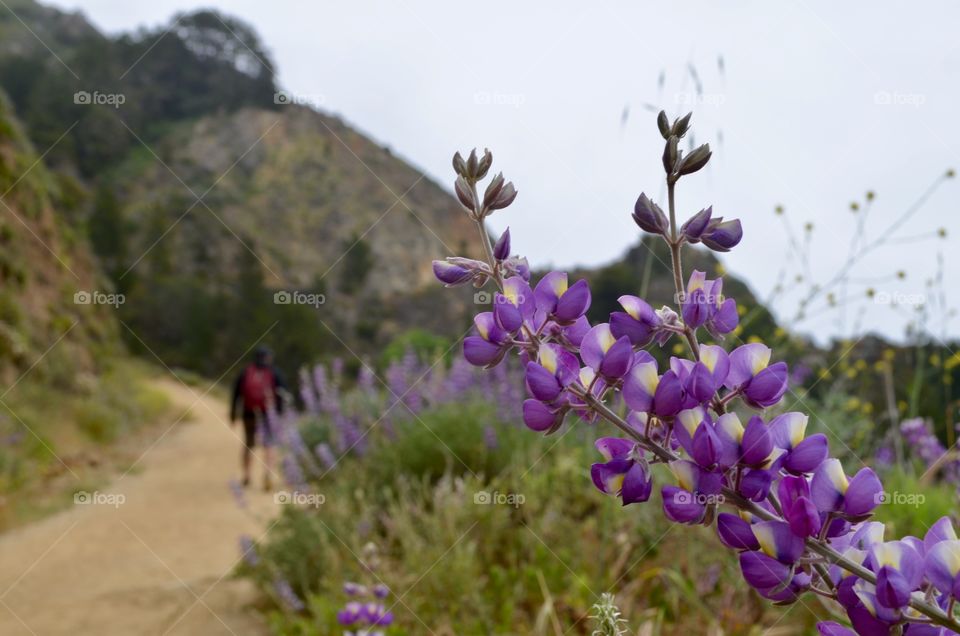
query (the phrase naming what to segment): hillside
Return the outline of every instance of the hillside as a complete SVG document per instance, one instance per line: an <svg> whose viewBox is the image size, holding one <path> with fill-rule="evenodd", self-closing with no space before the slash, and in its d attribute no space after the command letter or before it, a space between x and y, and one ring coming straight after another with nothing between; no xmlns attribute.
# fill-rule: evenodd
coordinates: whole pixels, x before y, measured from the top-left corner
<svg viewBox="0 0 960 636"><path fill-rule="evenodd" d="M14 116L9 100L0 93L0 223L0 280L0 365L6 386L30 368L37 376L48 376L51 382L72 386L95 368L95 356L99 350L108 353L120 350L115 306L95 303L92 292L109 293L109 284L104 278L84 236L68 224L60 210L69 206L69 193L65 185L43 165Z"/></svg>
<svg viewBox="0 0 960 636"><path fill-rule="evenodd" d="M433 282L428 256L452 253L475 241L475 228L452 197L422 173L334 117L293 105L270 111L246 109L227 115L210 116L181 126L159 140L155 148L161 161L147 161L140 150L115 175L125 218L130 228L126 250L132 256L146 251L156 240L152 227L177 223L163 240L176 255L177 268L191 272L211 268L229 273L246 243L255 245L269 287L305 288L322 283L332 298L362 288L365 293L383 297L415 290ZM364 253L369 265L358 269L356 253ZM145 265L131 263L139 272L150 268L151 260L148 254ZM201 203L194 205L195 197L209 191Z"/></svg>

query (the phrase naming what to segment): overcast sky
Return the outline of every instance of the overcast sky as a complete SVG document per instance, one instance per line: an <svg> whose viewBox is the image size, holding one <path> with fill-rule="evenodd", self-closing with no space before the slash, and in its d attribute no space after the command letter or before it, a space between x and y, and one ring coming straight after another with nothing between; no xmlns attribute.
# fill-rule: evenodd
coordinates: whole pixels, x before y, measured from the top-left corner
<svg viewBox="0 0 960 636"><path fill-rule="evenodd" d="M683 217L712 202L716 214L742 219L746 236L738 249L723 258L728 268L746 279L762 297L771 292L783 270L791 281L801 265L785 262L788 240L773 207L782 204L801 241L804 222L813 222L812 278L826 283L846 261L858 218L848 206L872 188L877 194L867 225L866 240L876 240L948 167L960 167L960 43L957 38L960 5L949 2L905 3L767 2L559 2L543 3L483 2L471 13L468 3L395 1L307 2L303 0L150 0L55 0L57 7L82 10L99 28L112 32L163 23L177 11L212 5L252 23L271 52L283 87L340 115L444 184L451 181L450 157L453 151L486 146L495 152L495 167L516 183L521 194L512 208L491 220L496 230L510 224L516 249L538 266L598 265L619 256L638 236L629 214L641 189L662 201L661 140L646 104L654 104L674 115L693 109L697 142L710 141L715 156L707 170L681 182L678 200ZM821 336L852 333L855 314L865 309L861 327L900 336L914 303L929 295L924 281L935 276L942 253L946 289L958 282L960 223L956 215L957 181L947 181L893 238L909 238L947 228L947 240L893 243L880 247L854 269L854 278L872 283L881 299L899 300L899 307L865 299L864 284L853 286L845 325L834 311L809 320L802 327ZM793 292L774 302L781 317L794 314L799 294ZM697 96L688 69L693 64L704 90ZM931 321L939 334L944 313L936 310ZM888 280L898 269L906 272L906 280ZM960 303L960 295L947 291L948 304ZM951 321L948 332L957 336L959 321Z"/></svg>

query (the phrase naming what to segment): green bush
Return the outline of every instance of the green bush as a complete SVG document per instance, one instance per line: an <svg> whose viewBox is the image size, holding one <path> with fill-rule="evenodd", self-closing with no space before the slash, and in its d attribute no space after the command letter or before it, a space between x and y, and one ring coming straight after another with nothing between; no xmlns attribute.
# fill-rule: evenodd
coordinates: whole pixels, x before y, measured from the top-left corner
<svg viewBox="0 0 960 636"><path fill-rule="evenodd" d="M75 411L76 425L91 439L98 442L110 442L115 440L122 425L122 420L120 415L106 404L100 402L88 401L79 405Z"/></svg>

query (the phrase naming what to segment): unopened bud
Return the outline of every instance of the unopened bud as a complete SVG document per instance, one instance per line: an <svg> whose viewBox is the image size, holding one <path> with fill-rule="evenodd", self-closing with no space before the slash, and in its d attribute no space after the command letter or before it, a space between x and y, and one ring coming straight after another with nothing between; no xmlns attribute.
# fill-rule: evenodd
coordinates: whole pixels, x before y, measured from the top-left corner
<svg viewBox="0 0 960 636"><path fill-rule="evenodd" d="M490 206L500 193L505 185L505 181L502 173L499 173L489 182L486 188L483 199L483 204L484 208L489 208Z"/></svg>
<svg viewBox="0 0 960 636"><path fill-rule="evenodd" d="M502 209L510 205L515 199L517 195L517 191L511 182L507 182L502 188L496 198L487 207L490 211L495 210Z"/></svg>
<svg viewBox="0 0 960 636"><path fill-rule="evenodd" d="M452 161L453 167L455 171L458 176L465 176L466 171L467 167L462 155L457 151L454 156Z"/></svg>
<svg viewBox="0 0 960 636"><path fill-rule="evenodd" d="M467 170L467 177L475 180L475 176L478 170L479 162L476 152L475 148L471 150L471 152L466 162Z"/></svg>
<svg viewBox="0 0 960 636"><path fill-rule="evenodd" d="M690 121L692 117L692 112L674 122L672 130L672 134L681 139L689 129Z"/></svg>
<svg viewBox="0 0 960 636"><path fill-rule="evenodd" d="M712 213L712 206L702 210L686 221L681 227L680 232L691 243L695 243L699 242L701 236L707 228L711 219Z"/></svg>
<svg viewBox="0 0 960 636"><path fill-rule="evenodd" d="M738 218L728 221L723 221L722 218L712 220L705 231L701 236L701 240L705 246L715 251L721 252L725 252L736 246L742 238L743 233L741 224Z"/></svg>
<svg viewBox="0 0 960 636"><path fill-rule="evenodd" d="M473 189L467 181L465 177L459 176L455 182L455 192L460 202L466 209L472 213L475 213L477 209L477 202L474 195Z"/></svg>
<svg viewBox="0 0 960 636"><path fill-rule="evenodd" d="M665 235L669 226L667 218L661 208L647 197L645 193L641 193L636 202L634 207L634 211L632 216L636 224L643 230L650 233Z"/></svg>
<svg viewBox="0 0 960 636"><path fill-rule="evenodd" d="M681 161L678 170L679 175L685 175L693 173L699 170L707 164L712 154L708 144L704 144L694 150Z"/></svg>
<svg viewBox="0 0 960 636"><path fill-rule="evenodd" d="M478 164L476 173L473 177L477 180L484 179L492 164L493 157L491 151L489 149L485 149L483 155Z"/></svg>
<svg viewBox="0 0 960 636"><path fill-rule="evenodd" d="M667 140L662 158L665 171L668 175L673 174L678 157L678 139L675 135L671 135Z"/></svg>
<svg viewBox="0 0 960 636"><path fill-rule="evenodd" d="M665 112L661 110L657 118L657 122L658 128L661 134L665 140L669 139L671 133L671 129L668 118Z"/></svg>
<svg viewBox="0 0 960 636"><path fill-rule="evenodd" d="M493 249L494 258L499 261L503 261L509 257L511 245L510 233L509 226L496 242Z"/></svg>

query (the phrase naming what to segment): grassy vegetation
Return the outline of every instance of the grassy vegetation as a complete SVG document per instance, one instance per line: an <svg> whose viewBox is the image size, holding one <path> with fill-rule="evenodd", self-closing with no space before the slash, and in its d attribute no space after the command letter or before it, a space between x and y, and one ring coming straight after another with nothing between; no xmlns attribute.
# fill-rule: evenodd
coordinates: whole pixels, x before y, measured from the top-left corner
<svg viewBox="0 0 960 636"><path fill-rule="evenodd" d="M118 358L105 363L101 375L78 378L73 388L57 390L53 400L49 378L41 374L36 377L26 376L3 399L4 407L0 407L0 504L0 529L31 520L60 507L71 500L73 492L101 483L126 462L143 441L142 437L172 409L168 396L156 384L157 370L141 362Z"/></svg>
<svg viewBox="0 0 960 636"><path fill-rule="evenodd" d="M589 609L603 592L612 591L634 631L644 625L660 634L701 633L720 628L726 634L760 634L760 626L776 624L790 634L811 628L815 611L824 613L813 599L788 614L761 601L740 579L735 562L708 528L677 528L663 519L657 494L648 504L622 509L617 500L600 495L590 483L589 466L598 459L591 445L598 432L591 424L579 423L555 437L545 438L498 420L490 403L476 401L437 407L399 425L394 439L375 431L367 454L349 457L310 486L326 498L318 508L288 506L266 540L258 548L256 565L244 564L240 573L253 579L271 596L277 579L287 580L307 606L306 613L290 612L278 598L269 618L278 635L336 634L336 613L346 600L341 590L343 582L365 580L359 556L371 541L379 547L383 561L375 575L393 590L388 603L398 619L388 634L423 634L424 623L436 634L522 634L589 633ZM523 496L518 505L476 503L482 493ZM496 431L496 444L485 430L488 424Z"/></svg>

